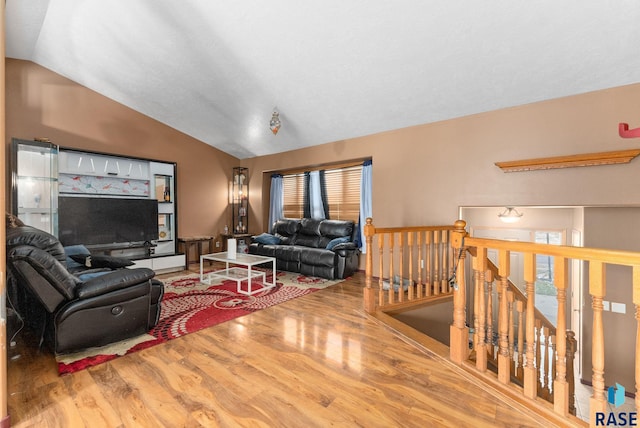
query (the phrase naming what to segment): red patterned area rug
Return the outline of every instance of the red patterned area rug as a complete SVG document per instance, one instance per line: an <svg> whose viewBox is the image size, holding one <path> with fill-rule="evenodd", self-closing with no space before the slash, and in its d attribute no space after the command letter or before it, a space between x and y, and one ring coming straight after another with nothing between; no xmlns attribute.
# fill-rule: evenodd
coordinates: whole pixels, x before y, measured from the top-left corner
<svg viewBox="0 0 640 428"><path fill-rule="evenodd" d="M199 274L192 274L164 279L165 291L162 301L160 319L157 326L146 335L98 348L92 348L75 354L56 355L59 373L64 374L70 373L114 359L120 356L142 350L208 327L299 297L341 282L341 280L329 280L287 272L276 272L276 287L261 291L251 296L236 293L236 281L226 281L212 285L201 283ZM265 282L272 282L268 275Z"/></svg>

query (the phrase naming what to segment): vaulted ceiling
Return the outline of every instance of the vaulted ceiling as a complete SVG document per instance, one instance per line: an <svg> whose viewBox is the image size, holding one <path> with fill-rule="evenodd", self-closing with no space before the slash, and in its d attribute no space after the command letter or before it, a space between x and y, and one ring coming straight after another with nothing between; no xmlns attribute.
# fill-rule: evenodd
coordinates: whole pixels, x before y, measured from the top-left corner
<svg viewBox="0 0 640 428"><path fill-rule="evenodd" d="M327 0L314 2L291 0L189 0L177 1L155 0L6 0L6 56L34 62L238 158L253 157L554 98L640 82L640 3L636 0L445 1L427 0ZM283 126L275 137L268 128L273 107L279 111Z"/></svg>

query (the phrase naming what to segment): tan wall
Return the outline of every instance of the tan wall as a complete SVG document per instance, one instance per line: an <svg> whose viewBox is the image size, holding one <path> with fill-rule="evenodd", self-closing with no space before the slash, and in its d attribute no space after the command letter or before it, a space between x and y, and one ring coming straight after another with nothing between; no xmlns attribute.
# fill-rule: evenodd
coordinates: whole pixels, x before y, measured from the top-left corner
<svg viewBox="0 0 640 428"><path fill-rule="evenodd" d="M618 122L628 122L632 128L640 126L640 84L622 87L470 116L459 119L424 125L341 141L279 154L243 160L242 165L250 169L252 192L250 201L254 220L265 227L267 208L261 205L262 195L258 190L262 185L263 172L368 157L373 157L373 219L378 226L396 226L452 223L457 218L459 206L544 205L617 205L640 204L640 187L637 183L640 172L640 158L630 164L510 173L503 173L493 162L636 148L640 147L640 140L621 139L618 135Z"/></svg>
<svg viewBox="0 0 640 428"><path fill-rule="evenodd" d="M118 103L31 62L6 59L6 143L9 147L12 137L31 139L35 137L47 137L60 146L137 157L176 162L177 166L178 231L181 236L219 233L228 221L228 202L227 187L232 167L239 165L239 160L146 116L136 112Z"/></svg>
<svg viewBox="0 0 640 428"><path fill-rule="evenodd" d="M606 285L604 301L625 305L625 313L611 311L611 306L605 306L603 314L605 357L605 385L612 385L616 382L620 383L629 391L634 391L635 386L634 377L635 363L634 340L636 328L635 311L632 298L632 268L623 266L606 265ZM584 209L584 244L588 247L636 251L640 251L640 207L593 207ZM592 372L591 358L592 346L592 339L591 335L593 319L592 300L589 294L589 271L585 268L583 290L583 333L581 351L583 365L582 378L590 383Z"/></svg>
<svg viewBox="0 0 640 428"><path fill-rule="evenodd" d="M640 126L640 84L622 87L392 131L241 161L30 62L7 59L7 145L11 138L49 137L61 146L178 162L179 230L182 235L219 232L228 221L227 186L231 168L240 164L250 169L250 232L255 233L265 230L267 220L268 176L271 171L371 157L373 161L373 217L377 225L450 224L458 215L458 206L516 205L619 205L640 204L640 187L635 184L640 172L640 159L630 164L515 173L504 173L493 163L499 161L633 148L638 147L640 140L622 140L617 133L618 122L627 122L633 127Z"/></svg>

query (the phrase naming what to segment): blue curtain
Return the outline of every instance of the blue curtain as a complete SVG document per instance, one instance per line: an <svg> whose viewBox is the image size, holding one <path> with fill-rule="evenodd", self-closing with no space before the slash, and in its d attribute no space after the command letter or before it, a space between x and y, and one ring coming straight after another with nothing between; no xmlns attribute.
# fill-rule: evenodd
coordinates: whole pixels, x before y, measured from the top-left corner
<svg viewBox="0 0 640 428"><path fill-rule="evenodd" d="M283 185L283 176L279 174L273 174L271 178L270 198L269 221L269 232L271 233L273 228L273 224L284 217L283 210L284 210Z"/></svg>
<svg viewBox="0 0 640 428"><path fill-rule="evenodd" d="M363 163L363 167L361 176L360 197L359 232L356 240L360 248L362 253L366 253L366 243L364 237L364 228L367 218L372 216L372 160L368 160Z"/></svg>

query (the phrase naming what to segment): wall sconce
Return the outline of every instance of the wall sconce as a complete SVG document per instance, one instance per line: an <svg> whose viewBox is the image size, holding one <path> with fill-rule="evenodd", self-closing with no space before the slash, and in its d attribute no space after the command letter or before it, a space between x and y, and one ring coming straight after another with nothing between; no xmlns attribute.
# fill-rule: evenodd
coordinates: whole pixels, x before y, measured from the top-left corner
<svg viewBox="0 0 640 428"><path fill-rule="evenodd" d="M518 212L514 207L505 207L504 211L498 214L498 216L502 222L507 223L514 223L518 222L523 215L523 214Z"/></svg>
<svg viewBox="0 0 640 428"><path fill-rule="evenodd" d="M269 126L273 134L276 135L278 132L281 126L281 122L279 117L279 113L275 107L274 108L270 122L270 126Z"/></svg>

